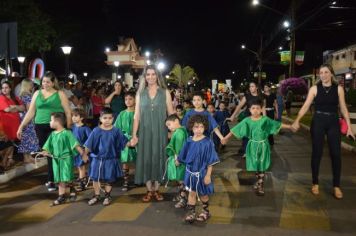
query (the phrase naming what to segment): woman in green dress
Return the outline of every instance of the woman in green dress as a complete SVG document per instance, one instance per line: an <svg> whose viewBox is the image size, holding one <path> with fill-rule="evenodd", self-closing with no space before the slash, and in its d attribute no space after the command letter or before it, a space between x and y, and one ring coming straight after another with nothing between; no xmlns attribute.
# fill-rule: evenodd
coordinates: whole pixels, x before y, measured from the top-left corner
<svg viewBox="0 0 356 236"><path fill-rule="evenodd" d="M136 103L131 145L136 145L138 142L136 163L135 182L137 184L146 184L147 190L147 194L141 199L145 202L149 202L153 197L159 201L163 200L162 195L158 192L160 184L159 182L162 178L164 173L166 154L165 148L167 144L168 134L165 124L165 120L167 116L173 113L173 108L170 94L160 73L154 65L147 65L144 70L143 75L140 80L139 88L136 97Z"/></svg>
<svg viewBox="0 0 356 236"><path fill-rule="evenodd" d="M120 113L122 111L126 109L124 95L124 90L123 83L120 81L115 81L113 89L114 89L112 93L106 98L105 99L105 104L110 104L110 108L113 110L114 114L114 118L116 119L116 118Z"/></svg>

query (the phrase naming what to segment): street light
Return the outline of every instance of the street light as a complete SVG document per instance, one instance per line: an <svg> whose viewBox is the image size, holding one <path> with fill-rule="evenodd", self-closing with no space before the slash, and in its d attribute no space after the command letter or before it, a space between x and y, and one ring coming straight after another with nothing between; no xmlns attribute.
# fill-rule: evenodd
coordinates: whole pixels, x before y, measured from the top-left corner
<svg viewBox="0 0 356 236"><path fill-rule="evenodd" d="M105 50L105 52L110 52L110 48L108 47L106 47Z"/></svg>
<svg viewBox="0 0 356 236"><path fill-rule="evenodd" d="M62 50L65 55L65 75L68 76L69 74L70 69L69 64L69 56L71 52L72 47L68 46L62 46L61 48Z"/></svg>
<svg viewBox="0 0 356 236"><path fill-rule="evenodd" d="M150 57L150 53L151 52L147 51L146 50L145 55L147 58Z"/></svg>
<svg viewBox="0 0 356 236"><path fill-rule="evenodd" d="M262 37L261 40L261 46L259 50L259 52L254 51L250 49L243 44L242 46L241 44L241 49L246 50L255 55L257 59L258 63L258 83L259 87L261 85L262 73Z"/></svg>
<svg viewBox="0 0 356 236"><path fill-rule="evenodd" d="M286 19L283 23L283 25L285 28L289 28L290 26L290 22L287 20Z"/></svg>
<svg viewBox="0 0 356 236"><path fill-rule="evenodd" d="M163 71L165 68L165 64L163 62L159 62L157 65L157 69L161 71Z"/></svg>
<svg viewBox="0 0 356 236"><path fill-rule="evenodd" d="M118 61L114 61L114 65L116 68L116 76L118 73L118 69L120 62Z"/></svg>
<svg viewBox="0 0 356 236"><path fill-rule="evenodd" d="M87 72L83 72L83 75L86 79L88 75L88 73Z"/></svg>
<svg viewBox="0 0 356 236"><path fill-rule="evenodd" d="M23 64L25 60L25 57L21 56L20 56L17 58L20 64L20 74L22 77L23 73Z"/></svg>

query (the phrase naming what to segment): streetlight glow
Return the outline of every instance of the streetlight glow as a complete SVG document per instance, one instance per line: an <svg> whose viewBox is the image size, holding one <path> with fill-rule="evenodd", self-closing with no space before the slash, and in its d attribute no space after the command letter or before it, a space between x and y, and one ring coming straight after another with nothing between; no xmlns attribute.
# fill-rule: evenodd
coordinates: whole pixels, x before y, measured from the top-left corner
<svg viewBox="0 0 356 236"><path fill-rule="evenodd" d="M150 56L150 52L148 51L146 51L145 54L146 57L149 57Z"/></svg>
<svg viewBox="0 0 356 236"><path fill-rule="evenodd" d="M146 62L147 65L150 65L151 63L150 59L149 61L148 59Z"/></svg>
<svg viewBox="0 0 356 236"><path fill-rule="evenodd" d="M117 78L120 79L121 79L121 75L117 75Z"/></svg>
<svg viewBox="0 0 356 236"><path fill-rule="evenodd" d="M252 3L253 6L255 6L259 4L259 0L253 0Z"/></svg>
<svg viewBox="0 0 356 236"><path fill-rule="evenodd" d="M283 50L283 47L281 46L277 49L282 50Z"/></svg>
<svg viewBox="0 0 356 236"><path fill-rule="evenodd" d="M290 22L287 20L286 19L283 23L283 25L285 28L289 28L290 26Z"/></svg>
<svg viewBox="0 0 356 236"><path fill-rule="evenodd" d="M241 45L241 49L245 49L247 47L244 45L245 44Z"/></svg>
<svg viewBox="0 0 356 236"><path fill-rule="evenodd" d="M169 79L169 75L166 75L165 78L168 79Z"/></svg>
<svg viewBox="0 0 356 236"><path fill-rule="evenodd" d="M25 61L25 57L21 56L20 56L16 59L18 59L19 63L23 63Z"/></svg>
<svg viewBox="0 0 356 236"><path fill-rule="evenodd" d="M69 55L71 52L72 47L68 46L62 46L61 48L63 52L65 55Z"/></svg>
<svg viewBox="0 0 356 236"><path fill-rule="evenodd" d="M110 52L110 48L108 47L106 47L105 50L105 52Z"/></svg>
<svg viewBox="0 0 356 236"><path fill-rule="evenodd" d="M162 62L159 62L157 65L157 69L161 71L164 70L165 66L166 65Z"/></svg>
<svg viewBox="0 0 356 236"><path fill-rule="evenodd" d="M86 77L88 76L88 73L87 72L83 72L83 76Z"/></svg>
<svg viewBox="0 0 356 236"><path fill-rule="evenodd" d="M119 66L120 62L118 61L114 61L114 66L117 67Z"/></svg>

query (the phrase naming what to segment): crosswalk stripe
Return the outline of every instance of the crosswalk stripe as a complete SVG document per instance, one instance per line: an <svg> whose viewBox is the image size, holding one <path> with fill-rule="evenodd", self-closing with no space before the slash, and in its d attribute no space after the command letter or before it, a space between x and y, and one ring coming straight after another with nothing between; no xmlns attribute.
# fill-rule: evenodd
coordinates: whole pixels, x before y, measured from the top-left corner
<svg viewBox="0 0 356 236"><path fill-rule="evenodd" d="M234 178L224 179L222 177L218 177L214 179L214 184L215 192L210 200L210 205L209 209L212 215L211 219L207 222L210 224L230 224L233 220L237 210L239 204L237 199L232 199L229 197L229 193L235 192L237 187L239 187L237 179L235 180Z"/></svg>
<svg viewBox="0 0 356 236"><path fill-rule="evenodd" d="M40 188L42 186L35 186L28 189L24 190L11 191L3 193L0 193L0 205L4 203L14 199L15 198L26 194L30 192Z"/></svg>
<svg viewBox="0 0 356 236"><path fill-rule="evenodd" d="M23 210L9 218L7 221L12 222L44 222L49 220L62 211L71 205L71 203L68 203L52 207L50 207L52 200L43 200ZM83 196L78 196L76 201L80 201L85 197Z"/></svg>
<svg viewBox="0 0 356 236"><path fill-rule="evenodd" d="M137 219L152 203L141 203L141 199L137 199L130 196L131 195L142 194L146 193L146 188L142 188L137 188L133 189L126 194L118 198L112 202L110 206L106 207L93 217L91 221L96 222L103 222L124 221L132 221Z"/></svg>
<svg viewBox="0 0 356 236"><path fill-rule="evenodd" d="M302 229L325 230L330 230L331 226L329 217L326 209L327 207L325 198L323 197L323 193L321 192L320 196L313 196L307 189L304 184L301 184L293 175L289 175L288 180L285 187L285 192L283 202L283 206L280 219L280 228L297 229Z"/></svg>

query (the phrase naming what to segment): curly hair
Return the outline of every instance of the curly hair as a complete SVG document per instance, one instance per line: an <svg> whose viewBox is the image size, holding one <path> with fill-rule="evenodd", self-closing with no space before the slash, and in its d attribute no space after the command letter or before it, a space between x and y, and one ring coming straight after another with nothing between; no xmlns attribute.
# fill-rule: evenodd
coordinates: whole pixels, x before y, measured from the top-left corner
<svg viewBox="0 0 356 236"><path fill-rule="evenodd" d="M198 115L193 115L193 116L189 118L188 124L188 128L191 132L193 129L194 124L203 124L205 130L208 130L209 128L209 122L207 117L206 116L197 114Z"/></svg>

